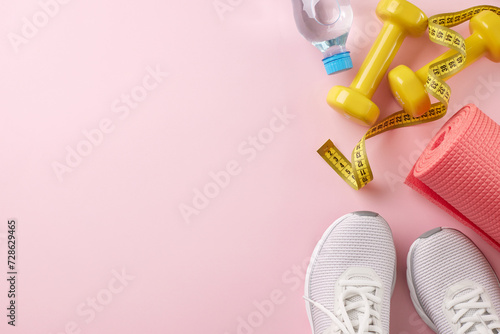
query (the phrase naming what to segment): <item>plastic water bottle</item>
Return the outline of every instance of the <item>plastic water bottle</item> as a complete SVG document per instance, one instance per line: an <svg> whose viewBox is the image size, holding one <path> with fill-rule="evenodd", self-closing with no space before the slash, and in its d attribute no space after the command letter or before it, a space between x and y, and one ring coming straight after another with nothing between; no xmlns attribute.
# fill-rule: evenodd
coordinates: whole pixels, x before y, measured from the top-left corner
<svg viewBox="0 0 500 334"><path fill-rule="evenodd" d="M294 15L297 27L302 36L309 41L322 52L324 56L323 63L328 74L338 73L352 68L352 61L350 57L350 53L346 48L345 44L352 24L353 16L350 0L292 0L294 9Z"/></svg>

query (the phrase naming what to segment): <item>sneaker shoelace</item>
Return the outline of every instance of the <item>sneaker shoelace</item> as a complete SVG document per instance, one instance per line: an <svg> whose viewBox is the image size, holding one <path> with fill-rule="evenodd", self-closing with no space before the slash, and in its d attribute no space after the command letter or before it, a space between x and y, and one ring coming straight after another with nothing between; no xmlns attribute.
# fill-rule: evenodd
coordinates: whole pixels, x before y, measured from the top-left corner
<svg viewBox="0 0 500 334"><path fill-rule="evenodd" d="M482 296L485 291L481 288L476 288L447 302L444 306L449 310L453 310L455 314L451 319L453 324L459 324L460 327L457 334L476 334L496 334L500 333L500 323L498 317L488 311L492 308L491 304L485 300Z"/></svg>
<svg viewBox="0 0 500 334"><path fill-rule="evenodd" d="M348 280L340 280L339 283L343 291L339 297L339 308L335 314L321 304L305 297L303 298L322 311L331 318L332 324L328 333L357 334L382 334L382 329L378 324L380 321L380 314L375 306L381 304L381 298L376 295L376 290L382 287L380 283L371 280L359 279L352 279Z"/></svg>

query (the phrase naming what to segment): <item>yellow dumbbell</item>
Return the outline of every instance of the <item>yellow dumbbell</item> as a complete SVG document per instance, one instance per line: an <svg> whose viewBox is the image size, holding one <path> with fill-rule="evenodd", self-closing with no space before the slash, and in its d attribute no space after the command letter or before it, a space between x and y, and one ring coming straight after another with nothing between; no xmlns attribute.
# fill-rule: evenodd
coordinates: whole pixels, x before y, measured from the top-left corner
<svg viewBox="0 0 500 334"><path fill-rule="evenodd" d="M429 110L431 103L430 98L425 88L429 67L434 63L457 54L455 50L450 50L415 72L403 65L398 66L390 72L388 77L391 89L394 96L405 111L415 117L422 115ZM471 36L465 40L467 56L463 69L483 56L485 56L495 62L500 62L500 17L491 11L483 11L471 18L470 25ZM444 79L445 80L453 76L452 75Z"/></svg>
<svg viewBox="0 0 500 334"><path fill-rule="evenodd" d="M371 100L374 93L406 36L410 35L416 37L420 36L426 31L428 19L424 13L417 7L405 0L381 0L376 9L377 16L384 22L383 27L370 51L349 88L341 86L334 86L328 94L327 101L330 106L347 117L352 118L357 122L369 126L374 124L380 113L379 108Z"/></svg>

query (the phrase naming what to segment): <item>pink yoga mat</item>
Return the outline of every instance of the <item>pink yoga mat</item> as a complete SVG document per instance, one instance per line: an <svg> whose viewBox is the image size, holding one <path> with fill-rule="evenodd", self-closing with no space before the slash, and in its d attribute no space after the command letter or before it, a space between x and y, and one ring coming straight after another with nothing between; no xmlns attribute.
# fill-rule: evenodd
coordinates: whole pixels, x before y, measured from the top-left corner
<svg viewBox="0 0 500 334"><path fill-rule="evenodd" d="M500 251L500 126L491 119L474 105L470 104L464 107L449 120L445 124L428 145L406 179L405 183L445 210L461 222L475 231L498 250Z"/></svg>

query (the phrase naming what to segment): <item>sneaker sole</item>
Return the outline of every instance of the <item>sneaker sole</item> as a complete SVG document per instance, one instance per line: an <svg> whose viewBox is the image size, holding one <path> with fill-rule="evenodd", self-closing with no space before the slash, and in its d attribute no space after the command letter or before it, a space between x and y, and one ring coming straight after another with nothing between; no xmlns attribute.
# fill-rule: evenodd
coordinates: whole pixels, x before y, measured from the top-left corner
<svg viewBox="0 0 500 334"><path fill-rule="evenodd" d="M412 261L414 250L421 240L441 231L443 228L436 228L423 234L416 240L412 244L408 253L407 258L407 268L406 272L407 280L407 284L410 292L410 296L413 304L418 314L421 318L427 325L430 328L437 333L437 328L424 311L419 300L415 290L414 283L412 275L410 268L412 268Z"/></svg>
<svg viewBox="0 0 500 334"><path fill-rule="evenodd" d="M367 211L357 211L355 212L349 213L339 218L331 225L328 228L323 234L320 240L315 247L309 264L307 270L305 280L305 289L304 296L310 299L309 290L310 276L312 271L312 267L316 260L318 255L324 244L336 226L346 219L350 217L355 215L362 216L381 217L378 213ZM315 333L314 330L310 305L306 300L306 308L308 317L311 327L313 333ZM396 269L397 261L395 261L393 276L393 280L391 290L391 298L393 293L395 285L396 279ZM387 223L384 219L383 222L388 225L392 237L392 231Z"/></svg>

